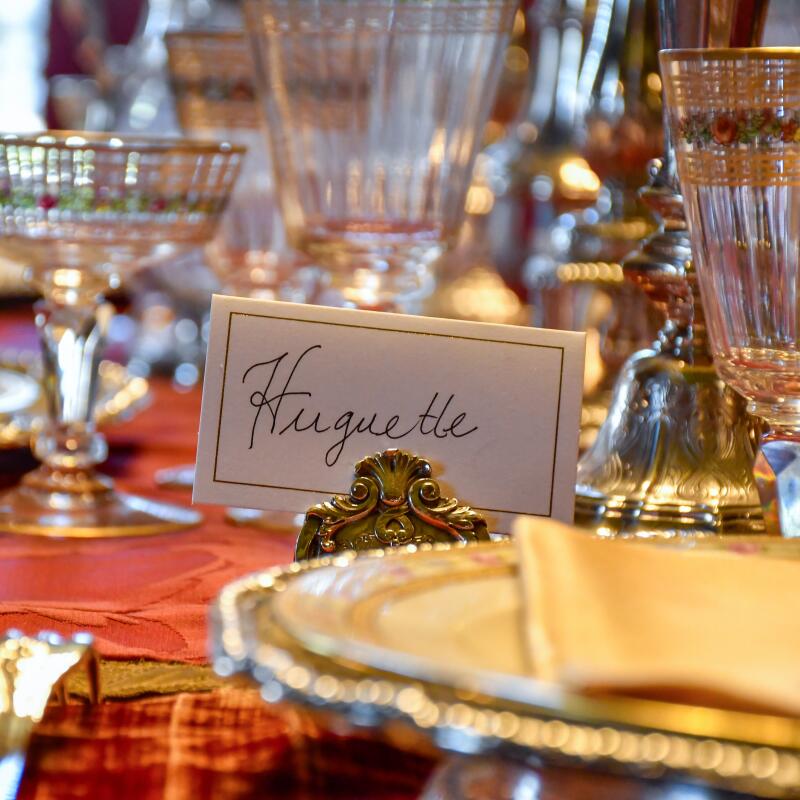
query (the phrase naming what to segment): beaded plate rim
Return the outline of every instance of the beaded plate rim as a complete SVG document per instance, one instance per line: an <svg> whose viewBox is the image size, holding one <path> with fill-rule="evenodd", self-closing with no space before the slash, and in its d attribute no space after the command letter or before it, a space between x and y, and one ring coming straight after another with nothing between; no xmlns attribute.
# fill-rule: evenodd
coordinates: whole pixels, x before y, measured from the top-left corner
<svg viewBox="0 0 800 800"><path fill-rule="evenodd" d="M440 748L463 753L481 753L580 765L656 778L668 775L766 797L800 797L800 720L760 715L743 716L777 724L771 743L741 740L741 713L720 711L713 715L713 734L692 733L682 729L681 716L697 712L697 707L628 699L554 698L550 708L503 700L432 681L410 680L399 674L375 670L368 665L342 661L310 651L282 627L271 608L273 599L296 577L311 570L349 567L356 559L405 558L420 554L473 547L509 547L508 543L413 546L396 550L337 555L257 572L227 585L211 610L212 661L216 671L221 677L244 676L260 687L262 697L269 702L289 701L323 711L332 711L361 726L379 727L400 721ZM641 722L643 709L652 722L646 725Z"/></svg>

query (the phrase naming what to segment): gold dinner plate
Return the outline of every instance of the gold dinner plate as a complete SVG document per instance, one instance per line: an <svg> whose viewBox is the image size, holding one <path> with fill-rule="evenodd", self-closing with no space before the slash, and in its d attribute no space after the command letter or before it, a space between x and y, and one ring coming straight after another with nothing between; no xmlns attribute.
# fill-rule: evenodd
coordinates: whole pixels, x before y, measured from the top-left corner
<svg viewBox="0 0 800 800"><path fill-rule="evenodd" d="M800 797L800 719L623 697L588 697L530 678L522 632L522 610L516 553L512 543L496 543L463 547L421 547L414 551L346 555L267 570L233 583L222 592L213 613L216 670L223 675L244 673L260 684L266 700L289 699L342 713L360 724L381 725L400 720L426 734L437 744L455 751L572 762L655 777L668 773L766 797ZM769 554L800 556L800 543L786 542L784 548L771 546Z"/></svg>
<svg viewBox="0 0 800 800"><path fill-rule="evenodd" d="M0 351L0 448L28 447L31 436L44 421L46 412L45 401L41 386L41 362L39 354L31 351ZM149 400L149 386L146 379L130 375L125 366L109 361L102 361L99 368L99 383L95 414L97 424L106 424L127 419L147 404Z"/></svg>

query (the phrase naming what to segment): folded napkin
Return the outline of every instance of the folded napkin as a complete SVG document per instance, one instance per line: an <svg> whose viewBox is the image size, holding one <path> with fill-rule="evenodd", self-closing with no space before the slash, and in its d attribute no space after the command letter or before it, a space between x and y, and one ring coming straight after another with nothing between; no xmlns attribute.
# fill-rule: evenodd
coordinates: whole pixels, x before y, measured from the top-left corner
<svg viewBox="0 0 800 800"><path fill-rule="evenodd" d="M525 605L525 628L534 676L583 692L610 692L800 715L800 561L727 552L684 550L649 544L597 539L576 529L548 521L527 518L518 520L515 529Z"/></svg>

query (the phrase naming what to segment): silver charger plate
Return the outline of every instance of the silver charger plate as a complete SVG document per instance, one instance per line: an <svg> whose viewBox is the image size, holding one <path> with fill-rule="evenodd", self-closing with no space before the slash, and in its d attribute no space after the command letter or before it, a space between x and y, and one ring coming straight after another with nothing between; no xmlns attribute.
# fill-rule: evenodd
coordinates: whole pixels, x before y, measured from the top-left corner
<svg viewBox="0 0 800 800"><path fill-rule="evenodd" d="M223 590L211 614L214 667L221 676L246 675L259 686L266 701L288 700L343 715L353 723L378 727L400 723L444 749L608 769L648 777L678 777L764 797L800 797L800 719L616 696L588 697L530 679L526 673L516 555L512 543L465 546L441 546L333 557L269 569L234 582ZM800 546L788 545L793 557L800 555Z"/></svg>
<svg viewBox="0 0 800 800"><path fill-rule="evenodd" d="M32 435L44 421L46 412L45 401L41 386L41 357L35 351L0 350L0 448L28 447ZM99 382L95 413L96 422L101 425L117 422L131 417L149 402L150 390L146 379L131 375L125 367L112 361L102 361L99 368Z"/></svg>

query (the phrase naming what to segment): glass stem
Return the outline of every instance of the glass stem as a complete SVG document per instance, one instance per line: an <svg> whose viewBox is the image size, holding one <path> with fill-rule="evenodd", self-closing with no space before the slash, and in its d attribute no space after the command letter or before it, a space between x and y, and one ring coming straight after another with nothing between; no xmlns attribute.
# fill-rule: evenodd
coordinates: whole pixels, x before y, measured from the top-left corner
<svg viewBox="0 0 800 800"><path fill-rule="evenodd" d="M35 438L34 453L50 469L61 472L85 471L91 473L95 465L103 462L107 455L107 445L104 437L95 430L94 409L99 377L98 369L101 352L113 310L104 300L101 291L87 287L76 289L44 285L44 299L35 304L36 325L42 342L45 392L49 411L47 422Z"/></svg>

